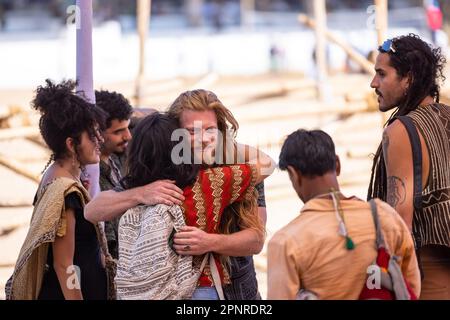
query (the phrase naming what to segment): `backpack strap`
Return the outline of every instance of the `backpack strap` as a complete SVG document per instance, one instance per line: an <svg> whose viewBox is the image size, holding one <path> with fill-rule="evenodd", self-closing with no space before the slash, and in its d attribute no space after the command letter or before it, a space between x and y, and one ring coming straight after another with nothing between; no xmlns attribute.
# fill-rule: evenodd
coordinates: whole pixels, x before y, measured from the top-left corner
<svg viewBox="0 0 450 320"><path fill-rule="evenodd" d="M377 210L377 207L375 202L373 198L368 202L370 203L371 211L374 222L376 234L376 240L377 248L383 247L386 248L386 245L382 231Z"/></svg>
<svg viewBox="0 0 450 320"><path fill-rule="evenodd" d="M413 162L414 188L414 196L413 203L415 212L421 213L422 211L422 151L420 139L416 128L411 118L407 116L398 116L397 119L404 125L407 130L411 145L412 149ZM422 246L421 235L413 231L413 238L419 267L422 281L424 277L422 264L421 260L420 249Z"/></svg>
<svg viewBox="0 0 450 320"><path fill-rule="evenodd" d="M223 291L222 284L220 276L214 257L212 253L209 253L209 262L211 273L213 279L214 285L217 291L220 300L225 300L224 294Z"/></svg>
<svg viewBox="0 0 450 320"><path fill-rule="evenodd" d="M418 212L422 212L422 152L420 139L416 128L413 122L410 117L406 116L400 116L396 118L404 125L407 130L411 145L412 149L413 162L414 184L414 201L413 199L414 209Z"/></svg>
<svg viewBox="0 0 450 320"><path fill-rule="evenodd" d="M215 288L218 294L220 300L225 300L225 297L223 292L222 283L220 278L220 274L216 265L214 257L212 253L209 252L205 254L201 264L200 270L200 274L202 273L206 265L206 263L209 263L211 274Z"/></svg>
<svg viewBox="0 0 450 320"><path fill-rule="evenodd" d="M209 253L206 253L203 258L200 268L200 274L202 273L205 267L207 262L208 262Z"/></svg>
<svg viewBox="0 0 450 320"><path fill-rule="evenodd" d="M407 300L416 299L414 294L407 284L401 269L395 256L391 256L385 242L376 205L374 198L369 201L376 230L376 241L378 250L377 259L381 259L381 261L388 259L387 262L387 273L381 272L381 282L382 290L387 290L393 292L395 300ZM368 289L366 284L359 298L362 299L371 299L374 291ZM381 266L378 262L378 266ZM364 296L364 298L360 297Z"/></svg>

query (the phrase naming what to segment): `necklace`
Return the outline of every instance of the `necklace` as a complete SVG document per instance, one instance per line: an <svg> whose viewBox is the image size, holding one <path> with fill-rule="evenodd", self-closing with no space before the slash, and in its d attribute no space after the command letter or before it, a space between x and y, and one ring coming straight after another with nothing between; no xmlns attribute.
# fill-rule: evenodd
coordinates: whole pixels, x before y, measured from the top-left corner
<svg viewBox="0 0 450 320"><path fill-rule="evenodd" d="M328 193L318 195L313 198L331 197L332 199L335 212L338 223L338 234L345 238L345 246L347 250L352 250L356 247L352 239L348 234L347 228L345 224L344 214L339 200L341 197L345 199L345 198L339 190L335 190L334 188L330 188Z"/></svg>
<svg viewBox="0 0 450 320"><path fill-rule="evenodd" d="M331 193L336 214L339 223L338 232L339 234L345 238L346 242L345 241L345 246L347 250L352 250L355 248L355 244L351 238L348 234L348 231L345 222L343 211L338 197L341 192L337 191L332 188Z"/></svg>

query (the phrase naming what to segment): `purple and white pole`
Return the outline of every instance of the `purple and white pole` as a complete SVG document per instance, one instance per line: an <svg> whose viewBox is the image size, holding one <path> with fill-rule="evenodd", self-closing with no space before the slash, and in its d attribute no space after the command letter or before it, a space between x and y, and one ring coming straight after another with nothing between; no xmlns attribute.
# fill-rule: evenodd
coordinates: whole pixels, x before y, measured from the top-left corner
<svg viewBox="0 0 450 320"><path fill-rule="evenodd" d="M78 83L77 91L83 91L86 99L91 103L95 103L95 96L93 84L93 61L92 38L92 23L93 17L92 0L77 0L76 3L78 10L80 16L76 16L81 20L77 22L76 41L76 76ZM99 179L99 164L85 166L89 177L89 192L92 198L100 192Z"/></svg>

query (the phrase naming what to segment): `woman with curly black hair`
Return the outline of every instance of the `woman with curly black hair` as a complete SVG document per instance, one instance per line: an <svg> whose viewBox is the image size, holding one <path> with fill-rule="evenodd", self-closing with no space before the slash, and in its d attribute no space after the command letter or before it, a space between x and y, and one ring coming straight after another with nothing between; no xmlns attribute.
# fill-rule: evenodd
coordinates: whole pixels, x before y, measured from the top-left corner
<svg viewBox="0 0 450 320"><path fill-rule="evenodd" d="M83 214L84 206L89 200L89 194L80 179L85 165L99 163L101 137L99 130L104 122L104 113L97 107L90 104L74 92L75 82L67 81L58 84L46 79L46 86L39 86L32 107L41 113L39 125L41 134L52 153L34 200L34 209L29 230L16 264L14 272L7 285L6 292L8 299L75 299L107 299L107 275L104 264L110 261L101 228L85 220Z"/></svg>

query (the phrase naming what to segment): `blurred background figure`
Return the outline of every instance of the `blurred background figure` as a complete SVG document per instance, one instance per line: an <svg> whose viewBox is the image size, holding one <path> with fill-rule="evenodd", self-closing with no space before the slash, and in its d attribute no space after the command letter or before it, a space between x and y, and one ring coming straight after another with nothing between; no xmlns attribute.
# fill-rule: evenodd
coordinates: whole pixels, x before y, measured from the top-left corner
<svg viewBox="0 0 450 320"><path fill-rule="evenodd" d="M443 20L443 16L438 0L424 0L425 4L427 19L428 26L430 30L433 44L436 44L436 32L442 28Z"/></svg>

